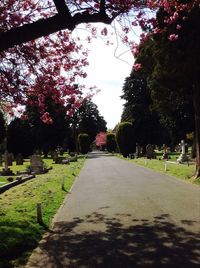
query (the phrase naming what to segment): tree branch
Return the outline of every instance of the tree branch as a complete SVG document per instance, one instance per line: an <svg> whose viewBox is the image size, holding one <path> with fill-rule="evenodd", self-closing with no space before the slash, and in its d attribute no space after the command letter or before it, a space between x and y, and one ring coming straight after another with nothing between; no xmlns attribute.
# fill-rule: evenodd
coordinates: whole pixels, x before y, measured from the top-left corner
<svg viewBox="0 0 200 268"><path fill-rule="evenodd" d="M60 15L63 15L61 14L65 15L68 14L66 15L70 17L71 15L69 10L65 2L65 0L53 0L54 3L57 10Z"/></svg>
<svg viewBox="0 0 200 268"><path fill-rule="evenodd" d="M105 0L101 0L100 3L100 13L105 13Z"/></svg>
<svg viewBox="0 0 200 268"><path fill-rule="evenodd" d="M51 34L64 29L73 30L78 24L85 23L93 23L100 22L108 24L112 22L113 18L110 18L105 12L101 13L89 14L87 11L82 13L76 13L73 18L70 13L69 14L58 14L50 18L44 19L39 20L35 22L11 29L6 32L0 33L0 52L4 51L9 48L13 47L41 37L50 35ZM59 5L58 10L60 10L63 0L53 0Z"/></svg>

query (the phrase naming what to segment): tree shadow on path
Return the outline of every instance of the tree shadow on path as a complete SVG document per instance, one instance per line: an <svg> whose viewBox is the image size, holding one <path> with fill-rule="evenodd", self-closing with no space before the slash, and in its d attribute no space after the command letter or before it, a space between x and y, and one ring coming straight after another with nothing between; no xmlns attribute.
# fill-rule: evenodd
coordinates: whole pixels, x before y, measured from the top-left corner
<svg viewBox="0 0 200 268"><path fill-rule="evenodd" d="M150 267L155 268L170 267L182 268L199 267L200 259L200 238L198 234L187 231L183 228L171 223L167 214L156 217L151 221L144 219L139 220L134 218L128 214L116 214L112 218L100 213L95 212L82 218L76 218L71 222L60 222L55 225L54 232L46 237L40 245L40 249L43 255L38 254L37 258L32 258L30 267L55 267L53 268L72 267L76 268L83 267L95 268L98 267L106 268L110 267L119 268ZM89 232L80 227L90 225L97 228L95 228ZM122 224L120 219L128 218L128 226ZM183 223L191 226L196 223L189 221ZM103 230L97 226L104 224Z"/></svg>

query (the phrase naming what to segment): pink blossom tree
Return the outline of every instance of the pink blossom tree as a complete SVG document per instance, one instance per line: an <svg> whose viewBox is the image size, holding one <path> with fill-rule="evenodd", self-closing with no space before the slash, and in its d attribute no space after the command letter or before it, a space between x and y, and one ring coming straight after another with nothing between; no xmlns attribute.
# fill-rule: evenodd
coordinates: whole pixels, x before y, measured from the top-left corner
<svg viewBox="0 0 200 268"><path fill-rule="evenodd" d="M101 132L97 134L95 138L95 143L97 147L101 149L105 148L107 140L107 134L105 132Z"/></svg>

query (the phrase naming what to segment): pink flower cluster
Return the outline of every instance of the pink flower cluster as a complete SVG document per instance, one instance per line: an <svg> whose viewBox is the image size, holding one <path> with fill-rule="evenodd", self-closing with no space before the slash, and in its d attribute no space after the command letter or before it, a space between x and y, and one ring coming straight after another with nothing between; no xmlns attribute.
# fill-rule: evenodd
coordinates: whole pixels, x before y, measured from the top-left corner
<svg viewBox="0 0 200 268"><path fill-rule="evenodd" d="M106 145L107 139L106 133L105 132L101 132L97 134L95 138L95 142L96 146L100 147Z"/></svg>

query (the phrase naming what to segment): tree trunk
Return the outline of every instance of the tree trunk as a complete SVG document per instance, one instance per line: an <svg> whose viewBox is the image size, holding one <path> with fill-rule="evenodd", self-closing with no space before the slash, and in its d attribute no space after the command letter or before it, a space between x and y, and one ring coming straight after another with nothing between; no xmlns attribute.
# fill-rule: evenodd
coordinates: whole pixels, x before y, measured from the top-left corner
<svg viewBox="0 0 200 268"><path fill-rule="evenodd" d="M73 135L75 146L76 153L79 154L78 139L77 134L76 123L73 123Z"/></svg>
<svg viewBox="0 0 200 268"><path fill-rule="evenodd" d="M195 136L193 137L192 148L191 157L192 159L196 158L196 145Z"/></svg>
<svg viewBox="0 0 200 268"><path fill-rule="evenodd" d="M193 102L194 108L195 126L195 135L196 155L196 169L194 177L195 179L199 177L200 177L200 81L197 77L197 79L195 79L195 82L193 86Z"/></svg>

